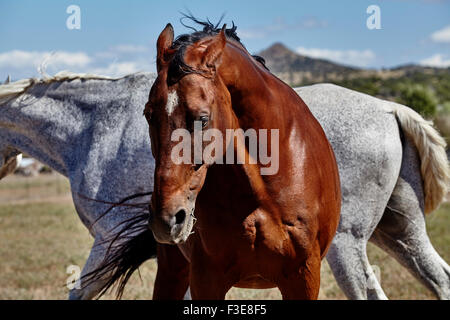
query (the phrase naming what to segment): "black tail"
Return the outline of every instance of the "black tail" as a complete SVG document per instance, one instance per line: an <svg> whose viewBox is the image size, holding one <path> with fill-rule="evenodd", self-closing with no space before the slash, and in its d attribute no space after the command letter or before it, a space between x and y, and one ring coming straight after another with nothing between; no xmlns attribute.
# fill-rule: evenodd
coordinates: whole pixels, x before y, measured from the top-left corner
<svg viewBox="0 0 450 320"><path fill-rule="evenodd" d="M130 214L133 213L132 217L118 224L113 230L118 230L100 244L110 243L103 261L98 268L81 277L80 282L83 288L99 280L106 280L97 296L98 299L109 289L117 284L116 289L116 298L120 300L126 284L132 275L139 267L142 263L149 259L156 257L156 242L151 231L148 226L148 220L150 216L148 203L136 204L125 204L129 200L148 195L152 193L131 195L118 203L109 203L113 206L100 216L102 217L116 207L121 206L130 208ZM99 202L107 203L102 201L90 199ZM137 212L132 209L138 209Z"/></svg>

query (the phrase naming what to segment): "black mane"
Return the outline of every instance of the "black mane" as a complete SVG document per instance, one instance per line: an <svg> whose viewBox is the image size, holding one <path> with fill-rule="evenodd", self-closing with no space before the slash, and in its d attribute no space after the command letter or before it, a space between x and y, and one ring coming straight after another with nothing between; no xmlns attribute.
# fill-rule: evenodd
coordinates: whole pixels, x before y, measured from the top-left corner
<svg viewBox="0 0 450 320"><path fill-rule="evenodd" d="M223 18L223 16L219 19L218 23L214 24L207 19L206 21L202 21L189 14L184 14L180 21L184 26L195 31L192 33L179 35L174 41L170 49L176 50L176 52L169 67L169 75L168 79L169 83L175 83L184 76L193 73L198 73L200 72L185 63L184 58L184 54L187 47L197 42L206 37L217 35L221 30L219 26ZM232 21L232 27L225 30L226 37L235 40L244 48L245 48L236 32L237 27ZM190 20L196 24L202 26L202 30L198 30L193 27L183 23L184 18ZM253 54L252 57L267 69L264 58Z"/></svg>

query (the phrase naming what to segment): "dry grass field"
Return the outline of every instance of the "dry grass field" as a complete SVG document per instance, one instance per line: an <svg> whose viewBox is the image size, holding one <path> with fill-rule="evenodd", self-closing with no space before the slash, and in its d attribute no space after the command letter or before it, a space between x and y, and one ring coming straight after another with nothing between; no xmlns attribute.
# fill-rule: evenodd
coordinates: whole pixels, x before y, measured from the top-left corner
<svg viewBox="0 0 450 320"><path fill-rule="evenodd" d="M31 178L12 176L0 181L0 299L66 299L68 292L65 283L69 275L65 270L70 265L78 265L82 267L93 241L87 230L80 222L71 201L69 185L66 179L56 174L52 174ZM369 243L368 254L372 265L377 265L381 271L381 283L389 299L434 299L433 295L417 281L402 267L388 255ZM450 261L450 204L446 204L427 218L428 232L435 247L446 261ZM125 291L123 299L151 299L153 284L157 266L154 260L145 263L140 270L140 275L135 273ZM320 299L346 299L338 287L325 260L322 267L322 277ZM247 290L233 288L227 295L227 299L281 299L278 289L262 290ZM113 299L114 295L110 293L101 299Z"/></svg>

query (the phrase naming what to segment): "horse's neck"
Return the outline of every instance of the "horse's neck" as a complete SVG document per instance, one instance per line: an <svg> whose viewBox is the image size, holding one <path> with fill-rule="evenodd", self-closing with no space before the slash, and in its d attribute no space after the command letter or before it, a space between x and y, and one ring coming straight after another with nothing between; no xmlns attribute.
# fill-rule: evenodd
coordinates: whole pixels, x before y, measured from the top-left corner
<svg viewBox="0 0 450 320"><path fill-rule="evenodd" d="M241 116L235 125L245 130L250 128L255 129L260 129L267 128L263 122L257 120L261 119L259 108L268 109L265 105L270 103L270 97L266 95L267 91L260 89L266 87L266 77L263 70L259 70L259 66L254 66L249 63L251 58L247 53L237 45L228 43L224 50L221 60L221 64L218 69L218 74L230 93L232 106L233 111ZM215 168L215 175L213 179L220 179L225 176L235 175L235 178L245 176L247 179L248 184L241 184L239 190L231 184L218 184L229 190L224 191L238 194L243 192L252 194L257 202L261 203L265 194L263 182L257 166L244 163L243 165L233 166L230 172L230 167L226 166L219 166ZM257 101L261 101L263 105L257 105ZM240 120L246 118L245 122ZM247 154L248 150L243 150Z"/></svg>
<svg viewBox="0 0 450 320"><path fill-rule="evenodd" d="M232 102L232 108L238 119L238 126L245 130L250 128L255 129L278 130L278 150L287 150L289 142L296 131L296 127L302 127L302 121L309 119L309 110L298 95L287 85L273 75L261 65L253 60L247 52L235 45L227 45L224 50L221 64L218 71L221 78L230 93ZM260 205L271 210L275 210L270 200L270 191L266 188L270 182L271 176L261 176L260 166L246 163L234 167L237 175L245 174L249 183L248 187L252 192ZM280 172L291 166L291 161L286 159L278 164ZM273 157L279 157L278 152L271 150L271 145L266 146Z"/></svg>

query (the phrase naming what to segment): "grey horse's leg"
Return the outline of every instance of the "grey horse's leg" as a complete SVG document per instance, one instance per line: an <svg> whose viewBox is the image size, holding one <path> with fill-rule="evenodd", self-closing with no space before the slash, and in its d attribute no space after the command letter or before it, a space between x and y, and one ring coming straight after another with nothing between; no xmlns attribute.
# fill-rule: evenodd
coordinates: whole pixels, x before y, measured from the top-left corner
<svg viewBox="0 0 450 320"><path fill-rule="evenodd" d="M366 250L367 240L363 238L356 237L350 233L341 232L336 235L327 255L327 260L331 268L338 285L349 299L376 299L381 300L387 298L383 291L367 258Z"/></svg>
<svg viewBox="0 0 450 320"><path fill-rule="evenodd" d="M409 143L406 144L404 154L404 159L400 176L383 217L372 237L371 241L389 253L440 299L450 299L450 267L439 255L433 247L427 235L423 210L423 193L419 159Z"/></svg>
<svg viewBox="0 0 450 320"><path fill-rule="evenodd" d="M105 246L101 239L96 239L91 250L88 258L85 264L81 273L81 277L96 269L104 259L107 249L107 245ZM69 291L69 300L86 300L93 299L100 291L102 287L106 280L106 277L105 280L99 279L84 288L82 281L80 284L80 288L75 288Z"/></svg>

